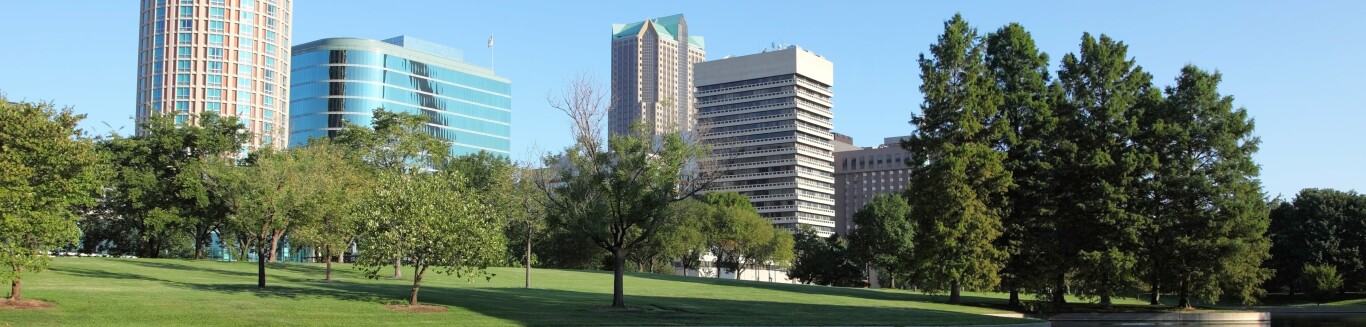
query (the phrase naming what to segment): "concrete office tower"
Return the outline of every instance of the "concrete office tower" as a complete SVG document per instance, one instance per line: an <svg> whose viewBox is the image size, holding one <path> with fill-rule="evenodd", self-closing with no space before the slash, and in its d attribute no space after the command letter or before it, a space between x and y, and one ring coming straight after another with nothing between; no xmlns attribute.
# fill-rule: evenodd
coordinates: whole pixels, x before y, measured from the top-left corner
<svg viewBox="0 0 1366 327"><path fill-rule="evenodd" d="M689 35L688 26L682 14L627 24L612 24L611 102L608 131L612 136L629 132L631 124L641 121L656 134L679 131L690 131L695 120L695 112L693 104L694 76L693 70L694 64L705 60L703 37Z"/></svg>
<svg viewBox="0 0 1366 327"><path fill-rule="evenodd" d="M884 138L883 143L875 147L857 147L852 145L852 139L842 139L837 137L834 156L835 164L836 205L837 223L836 232L842 235L846 235L858 226L853 226L852 219L853 214L860 210L877 194L902 194L909 181L910 170L906 163L910 154L900 146L900 141L910 136ZM841 145L841 141L848 142Z"/></svg>
<svg viewBox="0 0 1366 327"><path fill-rule="evenodd" d="M140 16L137 91L135 116L140 123L153 113L174 114L178 123L196 124L199 116L206 112L214 112L224 116L237 116L254 137L242 149L266 146L284 147L287 140L283 128L288 127L292 0L142 0Z"/></svg>
<svg viewBox="0 0 1366 327"><path fill-rule="evenodd" d="M800 226L810 226L823 235L831 234L835 227L833 162L831 139L833 63L802 48L793 46L785 49L700 63L696 66L698 122L704 132L701 139L712 146L711 160L716 160L727 175L717 181L711 191L734 191L746 195L761 214L778 226L793 230Z"/></svg>
<svg viewBox="0 0 1366 327"><path fill-rule="evenodd" d="M294 46L293 71L294 90L291 96L291 113L290 142L294 145L304 144L309 138L332 136L343 127L343 121L370 127L374 108L382 108L389 111L421 114L429 118L428 132L450 143L453 156L485 151L506 157L510 155L511 89L510 80L495 75L492 69L463 62L460 50L405 36L400 36L380 41L354 38L328 38Z"/></svg>

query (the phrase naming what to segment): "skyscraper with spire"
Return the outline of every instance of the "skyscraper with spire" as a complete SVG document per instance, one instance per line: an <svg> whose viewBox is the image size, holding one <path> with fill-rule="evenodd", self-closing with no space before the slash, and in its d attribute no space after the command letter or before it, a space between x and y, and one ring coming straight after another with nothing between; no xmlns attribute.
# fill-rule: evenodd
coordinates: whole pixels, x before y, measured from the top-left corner
<svg viewBox="0 0 1366 327"><path fill-rule="evenodd" d="M616 135L629 132L631 124L641 120L655 134L691 130L695 121L693 69L694 64L705 60L705 49L702 36L690 36L686 21L681 14L626 24L613 24L612 33L611 107L609 111L609 134Z"/></svg>

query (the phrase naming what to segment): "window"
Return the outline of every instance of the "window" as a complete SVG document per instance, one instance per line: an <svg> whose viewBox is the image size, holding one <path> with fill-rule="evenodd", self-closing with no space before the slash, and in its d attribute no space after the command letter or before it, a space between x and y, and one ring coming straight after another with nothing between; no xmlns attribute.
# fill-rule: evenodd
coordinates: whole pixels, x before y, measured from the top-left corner
<svg viewBox="0 0 1366 327"><path fill-rule="evenodd" d="M247 9L251 9L255 7L255 1L253 0L242 0L240 4L242 8Z"/></svg>
<svg viewBox="0 0 1366 327"><path fill-rule="evenodd" d="M223 59L224 53L224 49L220 48L209 48L208 51L208 57L211 59Z"/></svg>
<svg viewBox="0 0 1366 327"><path fill-rule="evenodd" d="M250 38L243 37L239 37L239 45L238 43L239 48L250 49L254 48L253 47L253 40Z"/></svg>
<svg viewBox="0 0 1366 327"><path fill-rule="evenodd" d="M277 47L273 44L267 43L265 46L264 54L271 56L275 56L276 54Z"/></svg>
<svg viewBox="0 0 1366 327"><path fill-rule="evenodd" d="M237 80L237 87L240 89L246 90L250 90L252 85L251 86L251 81L249 78L245 78L239 77Z"/></svg>
<svg viewBox="0 0 1366 327"><path fill-rule="evenodd" d="M193 42L193 34L191 33L179 33L177 38L177 42L180 44L192 44Z"/></svg>
<svg viewBox="0 0 1366 327"><path fill-rule="evenodd" d="M269 109L263 109L263 120L268 121L273 121L274 111ZM269 108L269 106L266 107Z"/></svg>
<svg viewBox="0 0 1366 327"><path fill-rule="evenodd" d="M237 104L236 107L236 114L240 117L246 118L251 116L251 106L243 104Z"/></svg>
<svg viewBox="0 0 1366 327"><path fill-rule="evenodd" d="M273 85L269 83L265 82L262 82L261 85L262 89L261 90L263 94L269 95L273 94Z"/></svg>
<svg viewBox="0 0 1366 327"><path fill-rule="evenodd" d="M176 101L175 103L175 107L176 111L181 112L187 112L189 111L190 103L187 101Z"/></svg>
<svg viewBox="0 0 1366 327"><path fill-rule="evenodd" d="M265 33L265 38L267 42L271 42L272 43L276 42L277 33L276 32L267 30Z"/></svg>
<svg viewBox="0 0 1366 327"><path fill-rule="evenodd" d="M251 36L255 34L254 31L254 27L247 25L244 24L239 27L239 34L243 35L244 36Z"/></svg>
<svg viewBox="0 0 1366 327"><path fill-rule="evenodd" d="M243 11L240 16L241 20L241 23L245 24L249 24L253 22L254 22L254 14L247 12ZM243 25L243 27L249 27L244 25Z"/></svg>
<svg viewBox="0 0 1366 327"><path fill-rule="evenodd" d="M177 115L175 119L175 123L178 125L185 125L188 121L188 116L184 114L179 114L181 115Z"/></svg>
<svg viewBox="0 0 1366 327"><path fill-rule="evenodd" d="M270 70L262 69L263 71L263 78L268 81L274 81L275 79L275 72Z"/></svg>
<svg viewBox="0 0 1366 327"><path fill-rule="evenodd" d="M189 99L190 95L190 88L186 87L179 87L175 89L175 98L178 99Z"/></svg>
<svg viewBox="0 0 1366 327"><path fill-rule="evenodd" d="M209 16L210 18L219 19L223 19L227 16L225 15L226 11L224 8L209 8Z"/></svg>
<svg viewBox="0 0 1366 327"><path fill-rule="evenodd" d="M180 6L182 7L179 7L179 16L181 17L188 18L193 17L193 7L184 6Z"/></svg>
<svg viewBox="0 0 1366 327"><path fill-rule="evenodd" d="M272 97L268 96L262 96L263 106L266 108L273 108L273 104L274 100ZM268 118L272 113L272 111L268 110L265 111L265 112Z"/></svg>
<svg viewBox="0 0 1366 327"><path fill-rule="evenodd" d="M224 63L220 61L211 61L207 63L207 68L209 72L214 73L222 73L223 69Z"/></svg>
<svg viewBox="0 0 1366 327"><path fill-rule="evenodd" d="M225 22L221 21L209 21L209 32L215 32L220 33L225 32Z"/></svg>
<svg viewBox="0 0 1366 327"><path fill-rule="evenodd" d="M226 0L211 0L209 1L211 5L223 6L226 5Z"/></svg>
<svg viewBox="0 0 1366 327"><path fill-rule="evenodd" d="M194 0L180 0L179 3L183 5L192 5L194 2Z"/></svg>
<svg viewBox="0 0 1366 327"><path fill-rule="evenodd" d="M160 33L164 32L165 28L165 22L163 21L157 21L155 24L155 32Z"/></svg>
<svg viewBox="0 0 1366 327"><path fill-rule="evenodd" d="M266 10L269 15L275 15L277 12L277 7L273 5L267 5L267 10Z"/></svg>
<svg viewBox="0 0 1366 327"><path fill-rule="evenodd" d="M159 74L163 71L163 62L154 62L153 67L154 73Z"/></svg>
<svg viewBox="0 0 1366 327"><path fill-rule="evenodd" d="M264 67L269 69L273 69L276 68L275 65L276 60L274 58L267 57L264 61Z"/></svg>
<svg viewBox="0 0 1366 327"><path fill-rule="evenodd" d="M267 18L266 21L266 27L271 28L275 28L276 26L276 19L272 18Z"/></svg>
<svg viewBox="0 0 1366 327"><path fill-rule="evenodd" d="M191 75L189 74L177 74L176 77L176 84L180 86L187 86L191 84Z"/></svg>
<svg viewBox="0 0 1366 327"><path fill-rule="evenodd" d="M216 86L220 87L223 86L223 75L206 75L206 84L209 86Z"/></svg>
<svg viewBox="0 0 1366 327"><path fill-rule="evenodd" d="M222 103L218 102L207 102L204 106L204 111L217 113L221 112L222 107Z"/></svg>
<svg viewBox="0 0 1366 327"><path fill-rule="evenodd" d="M218 34L210 34L208 40L209 38L209 45L218 46L223 46L224 44L224 35Z"/></svg>
<svg viewBox="0 0 1366 327"><path fill-rule="evenodd" d="M222 89L217 89L209 88L211 89L206 89L206 98L212 100L220 100L222 97Z"/></svg>
<svg viewBox="0 0 1366 327"><path fill-rule="evenodd" d="M178 47L177 50L177 57L182 58L188 58L192 56L192 54L191 47Z"/></svg>
<svg viewBox="0 0 1366 327"><path fill-rule="evenodd" d="M188 71L192 70L191 61L187 60L178 60L176 63L176 70L184 72L184 71Z"/></svg>
<svg viewBox="0 0 1366 327"><path fill-rule="evenodd" d="M251 76L252 70L253 70L251 66L249 65L243 64L239 64L238 69L238 74L247 77Z"/></svg>
<svg viewBox="0 0 1366 327"><path fill-rule="evenodd" d="M251 93L247 91L237 91L237 95L236 99L238 102L249 103L251 102Z"/></svg>
<svg viewBox="0 0 1366 327"><path fill-rule="evenodd" d="M179 32L180 31L192 31L193 29L193 20L191 19L180 19L177 24Z"/></svg>

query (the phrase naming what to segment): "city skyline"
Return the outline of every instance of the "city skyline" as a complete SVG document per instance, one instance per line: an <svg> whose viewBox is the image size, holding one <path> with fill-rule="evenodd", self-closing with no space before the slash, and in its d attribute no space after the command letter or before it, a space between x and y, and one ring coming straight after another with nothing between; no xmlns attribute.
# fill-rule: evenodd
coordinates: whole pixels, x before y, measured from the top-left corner
<svg viewBox="0 0 1366 327"><path fill-rule="evenodd" d="M483 7L463 19L433 21L426 12L412 22L386 19L360 25L346 19L329 22L328 17L361 17L369 11L396 16L400 9L300 2L296 7L295 32L295 41L344 36L376 38L406 33L463 49L473 63L489 62L484 43L491 33L498 42L496 72L518 82L520 92L513 97L512 155L516 159L530 159L534 153L557 150L568 143L566 120L544 104L543 94L563 87L563 81L582 71L607 86L609 57L604 36L611 23L678 13L687 14L695 34L708 36L709 60L755 52L774 43L798 44L816 50L841 66L834 131L848 134L860 141L910 133L907 118L918 110L916 54L925 52L944 20L959 10L984 34L1009 21L1022 22L1049 54L1053 70L1064 53L1075 52L1080 33L1108 34L1127 43L1138 63L1154 74L1155 86L1168 86L1180 66L1189 63L1224 73L1223 94L1231 95L1257 119L1263 149L1257 156L1268 196L1291 195L1302 187L1361 189L1366 183L1366 173L1357 168L1366 150L1352 140L1352 123L1366 120L1366 112L1351 99L1352 90L1362 89L1366 66L1349 59L1363 51L1362 22L1350 19L1366 12L1364 5L1347 2L1303 4L1262 3L1233 7L1216 3L1189 4L1180 11L1167 11L1177 3L1096 5L1080 3L1016 4L875 4L864 8L831 10L825 18L832 23L809 26L777 18L821 11L819 6L793 6L763 17L748 17L743 10L706 10L718 4L667 5L621 4L604 8L557 8L566 4L543 4L530 11L523 6ZM136 3L96 3L65 11L85 29L46 29L3 36L8 44L32 43L31 38L91 41L74 43L107 51L112 55L84 60L75 65L58 65L72 57L47 53L80 53L73 45L41 43L49 49L7 55L0 65L0 88L13 100L55 100L92 116L82 125L100 135L122 125L124 135L133 133L128 103L135 103L134 79ZM561 17L567 10L574 18L554 27L556 38L542 28L491 23L499 21L547 22L535 17ZM23 3L11 6L21 13L55 10L59 4ZM4 30L20 31L36 21L21 18L0 23ZM444 32L423 34L425 23ZM1057 11L1068 8L1076 15L1056 16ZM1333 62L1333 68L1301 63ZM1290 25L1304 25L1304 30L1288 30ZM1312 17L1318 24L1296 23ZM42 70L54 76L38 76Z"/></svg>

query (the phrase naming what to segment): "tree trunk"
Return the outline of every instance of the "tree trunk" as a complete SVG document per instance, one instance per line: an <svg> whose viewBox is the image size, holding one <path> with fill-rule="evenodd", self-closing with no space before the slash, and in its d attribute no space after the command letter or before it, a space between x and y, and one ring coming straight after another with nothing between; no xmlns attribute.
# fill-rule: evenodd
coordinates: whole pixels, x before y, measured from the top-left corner
<svg viewBox="0 0 1366 327"><path fill-rule="evenodd" d="M959 280L955 280L951 282L951 287L950 294L948 302L950 304L959 304L961 299L961 284Z"/></svg>
<svg viewBox="0 0 1366 327"><path fill-rule="evenodd" d="M258 246L258 288L266 288L266 263L265 259L267 254L267 251L263 243L262 246Z"/></svg>
<svg viewBox="0 0 1366 327"><path fill-rule="evenodd" d="M202 242L197 237L194 245L194 260L200 260L204 259L203 246Z"/></svg>
<svg viewBox="0 0 1366 327"><path fill-rule="evenodd" d="M893 274L889 274L890 288L892 289L896 289L896 276Z"/></svg>
<svg viewBox="0 0 1366 327"><path fill-rule="evenodd" d="M1150 298L1150 305L1161 305L1160 299L1160 295L1161 289L1159 283L1154 282L1152 289L1152 294Z"/></svg>
<svg viewBox="0 0 1366 327"><path fill-rule="evenodd" d="M12 269L15 273L15 278L11 284L11 292L9 300L14 301L18 301L22 299L21 286L21 280L19 277L22 270L22 266L17 266Z"/></svg>
<svg viewBox="0 0 1366 327"><path fill-rule="evenodd" d="M329 245L324 245L324 251L323 258L326 267L325 281L332 282L332 263L330 243Z"/></svg>
<svg viewBox="0 0 1366 327"><path fill-rule="evenodd" d="M1107 293L1102 293L1099 298L1100 298L1099 303L1103 308L1108 308L1112 307L1112 302L1111 295Z"/></svg>
<svg viewBox="0 0 1366 327"><path fill-rule="evenodd" d="M420 260L414 267L414 281L412 289L410 294L409 305L412 306L417 305L417 299L419 291L421 281L426 268L422 264ZM423 268L419 268L420 265Z"/></svg>
<svg viewBox="0 0 1366 327"><path fill-rule="evenodd" d="M1011 288L1009 294L1009 300L1008 305L1012 307L1017 307L1017 308L1022 306L1019 295L1019 290L1015 288Z"/></svg>
<svg viewBox="0 0 1366 327"><path fill-rule="evenodd" d="M1179 300L1178 305L1179 308L1187 309L1191 308L1191 304L1189 300L1188 293L1189 286L1185 280L1180 283L1180 289L1178 293Z"/></svg>
<svg viewBox="0 0 1366 327"><path fill-rule="evenodd" d="M1066 293L1065 276L1063 273L1059 273L1054 276L1054 289L1052 293L1052 297L1051 301L1055 304L1063 304L1067 303L1065 297Z"/></svg>
<svg viewBox="0 0 1366 327"><path fill-rule="evenodd" d="M395 258L394 261L394 271L393 275L390 279L400 279L403 277L401 271L401 254Z"/></svg>
<svg viewBox="0 0 1366 327"><path fill-rule="evenodd" d="M532 265L531 258L532 233L530 228L528 228L525 251L524 281L524 288L530 288L530 274Z"/></svg>
<svg viewBox="0 0 1366 327"><path fill-rule="evenodd" d="M269 256L270 262L277 262L277 255L279 247L279 242L283 235L283 231L276 231L272 237L271 244L271 250Z"/></svg>
<svg viewBox="0 0 1366 327"><path fill-rule="evenodd" d="M612 251L614 259L614 290L612 307L617 308L625 308L624 301L623 281L624 275L624 271L625 251L619 247L615 247Z"/></svg>

